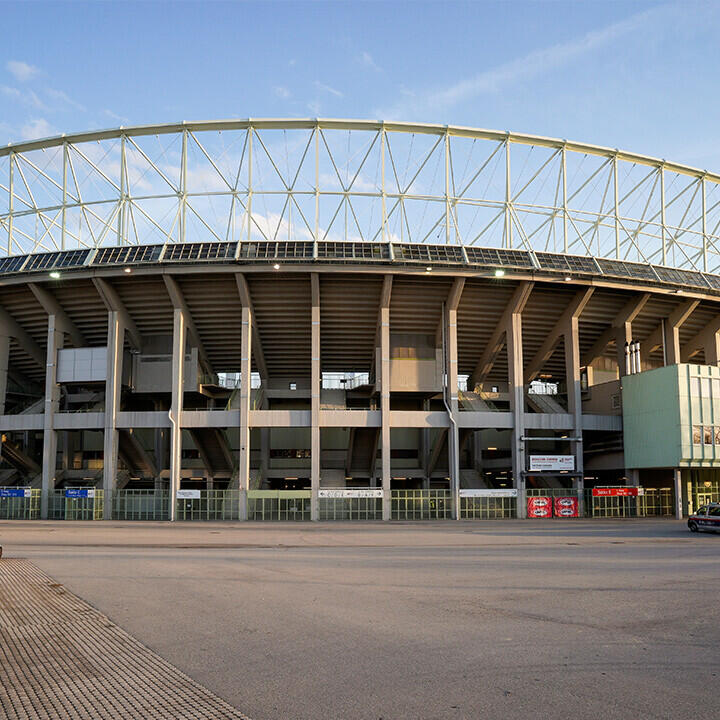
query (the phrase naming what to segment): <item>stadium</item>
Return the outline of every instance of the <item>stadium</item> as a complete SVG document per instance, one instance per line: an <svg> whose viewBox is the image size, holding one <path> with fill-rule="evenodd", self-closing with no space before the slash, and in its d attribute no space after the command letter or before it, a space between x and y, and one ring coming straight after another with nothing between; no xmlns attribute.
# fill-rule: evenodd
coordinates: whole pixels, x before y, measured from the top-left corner
<svg viewBox="0 0 720 720"><path fill-rule="evenodd" d="M633 153L564 140L461 127L346 120L229 120L113 129L9 145L0 150L0 432L0 518L227 520L456 519L567 516L682 516L707 500L720 500L720 175Z"/></svg>

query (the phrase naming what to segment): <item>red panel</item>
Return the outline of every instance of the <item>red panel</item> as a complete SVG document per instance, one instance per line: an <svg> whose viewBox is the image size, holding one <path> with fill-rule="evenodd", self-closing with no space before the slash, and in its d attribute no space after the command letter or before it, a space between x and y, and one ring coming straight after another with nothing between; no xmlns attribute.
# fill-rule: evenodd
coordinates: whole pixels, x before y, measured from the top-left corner
<svg viewBox="0 0 720 720"><path fill-rule="evenodd" d="M548 497L532 497L527 499L527 518L552 518L552 498Z"/></svg>
<svg viewBox="0 0 720 720"><path fill-rule="evenodd" d="M579 515L579 505L577 497L556 497L554 500L554 513L555 517L563 518L578 517Z"/></svg>

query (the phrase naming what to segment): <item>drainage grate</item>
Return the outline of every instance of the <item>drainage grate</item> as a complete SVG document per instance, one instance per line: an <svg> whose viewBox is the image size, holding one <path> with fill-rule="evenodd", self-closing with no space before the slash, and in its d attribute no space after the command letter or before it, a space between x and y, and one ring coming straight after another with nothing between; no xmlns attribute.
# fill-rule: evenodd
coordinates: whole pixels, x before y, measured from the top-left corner
<svg viewBox="0 0 720 720"><path fill-rule="evenodd" d="M248 720L247 717L144 646L98 611L53 581L29 561L20 559L0 560L0 714L9 720L32 719L147 719L219 719Z"/></svg>

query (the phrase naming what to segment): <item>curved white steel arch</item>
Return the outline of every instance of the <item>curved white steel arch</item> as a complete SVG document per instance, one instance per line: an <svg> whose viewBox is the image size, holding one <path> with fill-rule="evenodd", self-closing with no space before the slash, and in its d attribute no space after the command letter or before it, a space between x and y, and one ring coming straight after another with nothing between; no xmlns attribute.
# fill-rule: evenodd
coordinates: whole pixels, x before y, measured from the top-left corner
<svg viewBox="0 0 720 720"><path fill-rule="evenodd" d="M720 175L611 148L536 136L461 127L373 121L318 119L249 119L132 127L62 136L0 147L0 243L3 255L81 247L200 240L271 240L440 242L553 251L644 262L711 272L720 270Z"/></svg>

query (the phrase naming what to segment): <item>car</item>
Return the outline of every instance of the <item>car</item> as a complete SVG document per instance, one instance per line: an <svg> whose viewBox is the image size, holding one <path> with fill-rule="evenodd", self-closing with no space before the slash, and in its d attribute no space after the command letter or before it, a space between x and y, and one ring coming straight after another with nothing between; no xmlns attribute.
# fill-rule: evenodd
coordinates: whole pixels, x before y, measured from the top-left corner
<svg viewBox="0 0 720 720"><path fill-rule="evenodd" d="M688 527L691 532L697 532L701 530L713 532L720 532L720 502L712 502L702 506L693 514L688 519Z"/></svg>

